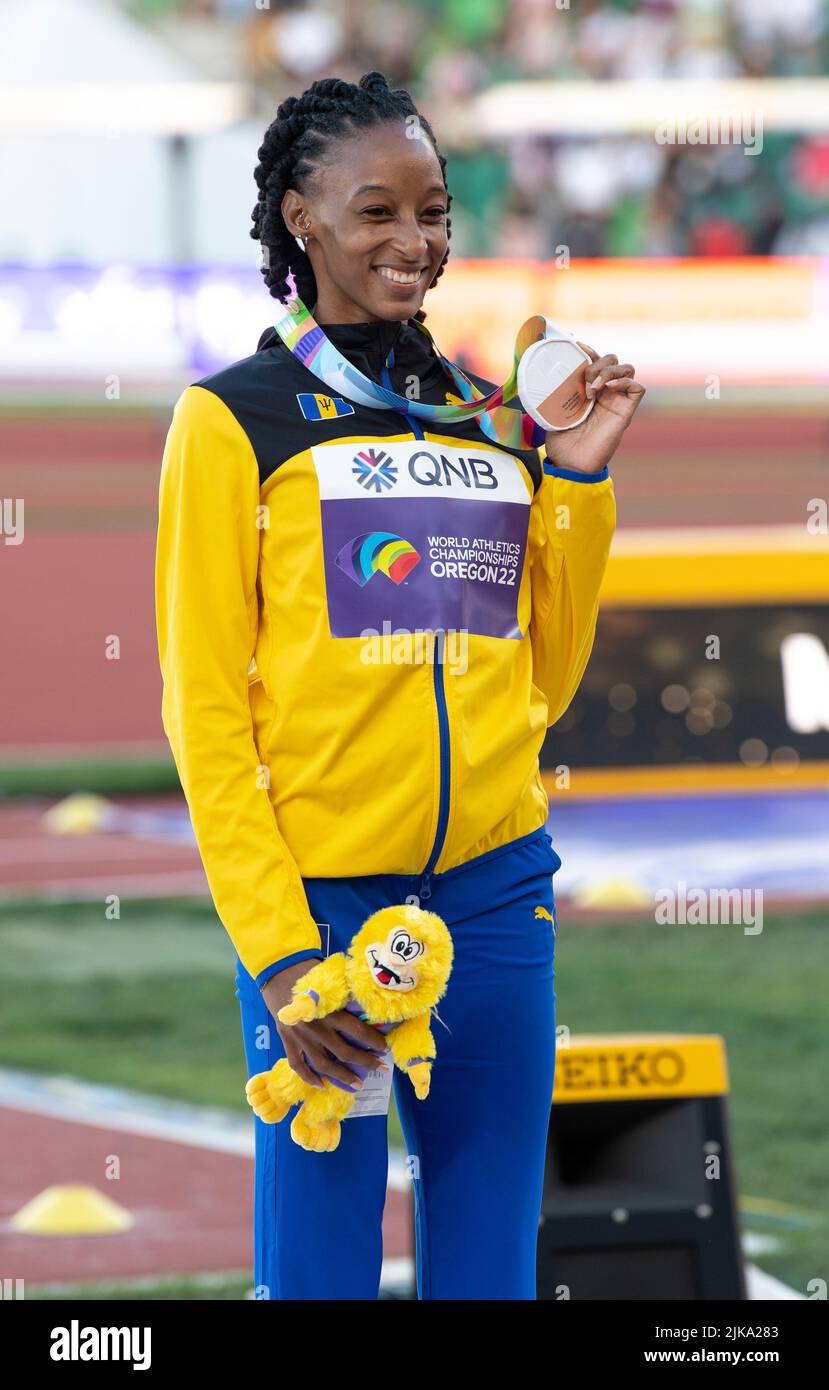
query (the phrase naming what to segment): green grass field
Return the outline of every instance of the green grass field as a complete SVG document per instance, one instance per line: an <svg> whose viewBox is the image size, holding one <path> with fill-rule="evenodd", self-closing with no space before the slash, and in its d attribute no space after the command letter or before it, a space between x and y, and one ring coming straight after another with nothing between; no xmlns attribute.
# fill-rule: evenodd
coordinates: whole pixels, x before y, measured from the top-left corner
<svg viewBox="0 0 829 1390"><path fill-rule="evenodd" d="M659 927L651 923L581 927L561 915L556 962L557 1021L572 1032L663 1031L722 1033L726 1041L732 1088L730 1118L744 1228L778 1241L778 1248L756 1257L756 1263L803 1293L810 1279L828 1277L825 1179L829 1158L823 1080L827 1070L824 988L826 913L770 918L759 936L744 936L739 926ZM123 904L121 921L106 922L101 905L7 906L0 910L0 1065L94 1081L246 1113L244 1065L231 945L208 904L190 903ZM232 1271L225 1280L159 1282L121 1293L125 1297L241 1298L245 1279Z"/></svg>

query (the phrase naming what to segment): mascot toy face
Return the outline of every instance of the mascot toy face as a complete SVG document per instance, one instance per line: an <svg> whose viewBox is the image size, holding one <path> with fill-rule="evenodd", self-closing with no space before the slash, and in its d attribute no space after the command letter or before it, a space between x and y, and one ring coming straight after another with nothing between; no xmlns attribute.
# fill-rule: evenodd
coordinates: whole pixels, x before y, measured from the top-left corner
<svg viewBox="0 0 829 1390"><path fill-rule="evenodd" d="M414 905L381 909L372 915L353 939L347 957L348 980L353 996L372 1017L389 1019L410 1017L433 1007L443 994L452 964L452 941L441 918Z"/></svg>
<svg viewBox="0 0 829 1390"><path fill-rule="evenodd" d="M425 943L412 937L404 928L394 928L383 943L373 943L365 948L365 955L376 983L386 989L405 991L416 988L418 977L415 961L427 950Z"/></svg>

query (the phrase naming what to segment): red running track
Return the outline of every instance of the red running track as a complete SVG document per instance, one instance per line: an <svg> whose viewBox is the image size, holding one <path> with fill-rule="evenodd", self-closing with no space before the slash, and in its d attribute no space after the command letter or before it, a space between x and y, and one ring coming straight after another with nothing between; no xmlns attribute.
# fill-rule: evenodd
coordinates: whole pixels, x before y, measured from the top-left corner
<svg viewBox="0 0 829 1390"><path fill-rule="evenodd" d="M136 897L208 896L208 887L195 844L116 832L84 835L54 835L44 826L44 813L53 802L45 801L11 801L0 805L0 899L43 897L54 899L102 899L113 893L125 900ZM186 809L182 795L150 799L117 798L117 806L142 809Z"/></svg>
<svg viewBox="0 0 829 1390"><path fill-rule="evenodd" d="M3 1105L0 1116L4 1140L0 1154L0 1249L3 1277L25 1280L28 1285L244 1270L252 1267L253 1229L253 1159L169 1140L50 1117ZM54 1236L21 1234L9 1229L9 1219L27 1202L51 1185L88 1183L129 1211L136 1223L131 1230L110 1235ZM387 1197L383 1231L385 1257L400 1257L411 1253L408 1194L390 1190ZM109 1181L105 1175L114 1155L119 1159L120 1178Z"/></svg>

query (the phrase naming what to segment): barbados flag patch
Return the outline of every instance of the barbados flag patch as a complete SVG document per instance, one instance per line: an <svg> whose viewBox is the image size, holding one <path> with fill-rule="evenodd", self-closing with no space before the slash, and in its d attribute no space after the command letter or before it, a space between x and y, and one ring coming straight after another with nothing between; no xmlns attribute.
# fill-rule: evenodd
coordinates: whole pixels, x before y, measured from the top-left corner
<svg viewBox="0 0 829 1390"><path fill-rule="evenodd" d="M297 393L297 399L304 418L309 421L333 419L355 413L353 405L343 399L315 393Z"/></svg>

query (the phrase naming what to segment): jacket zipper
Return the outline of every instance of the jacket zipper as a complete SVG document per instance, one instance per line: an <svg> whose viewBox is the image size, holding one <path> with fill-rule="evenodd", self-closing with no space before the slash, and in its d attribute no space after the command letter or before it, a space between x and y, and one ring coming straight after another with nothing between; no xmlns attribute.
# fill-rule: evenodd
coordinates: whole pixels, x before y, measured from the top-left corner
<svg viewBox="0 0 829 1390"><path fill-rule="evenodd" d="M450 786L450 739L445 690L444 664L446 632L438 629L434 635L433 658L434 690L438 716L440 761L438 818L434 843L422 876L418 894L421 901L431 898L431 878L444 841L448 822Z"/></svg>
<svg viewBox="0 0 829 1390"><path fill-rule="evenodd" d="M448 823L450 788L450 736L446 701L444 667L445 644L446 634L444 630L437 630L434 635L433 652L433 686L438 717L440 766L439 778L438 816L435 837L426 865L422 873L418 896L421 901L431 898L431 880L435 865L439 857L445 837ZM387 358L381 374L382 383L389 391L394 389L388 369L394 363L393 348ZM424 434L416 420L408 414L404 417L415 439L424 439Z"/></svg>

